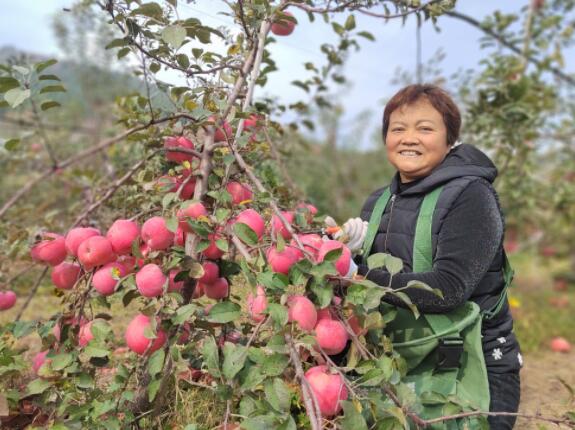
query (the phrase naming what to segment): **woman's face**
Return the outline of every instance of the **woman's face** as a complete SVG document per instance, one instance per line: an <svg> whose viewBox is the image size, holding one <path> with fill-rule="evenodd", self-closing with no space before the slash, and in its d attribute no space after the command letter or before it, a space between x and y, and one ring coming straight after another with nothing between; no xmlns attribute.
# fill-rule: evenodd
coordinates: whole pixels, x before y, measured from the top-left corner
<svg viewBox="0 0 575 430"><path fill-rule="evenodd" d="M398 171L404 184L426 176L438 165L442 162L448 153L450 148L447 144L447 131L441 115L431 104L427 99L421 99L410 105L404 105L391 113L386 139L387 156L390 162Z"/></svg>

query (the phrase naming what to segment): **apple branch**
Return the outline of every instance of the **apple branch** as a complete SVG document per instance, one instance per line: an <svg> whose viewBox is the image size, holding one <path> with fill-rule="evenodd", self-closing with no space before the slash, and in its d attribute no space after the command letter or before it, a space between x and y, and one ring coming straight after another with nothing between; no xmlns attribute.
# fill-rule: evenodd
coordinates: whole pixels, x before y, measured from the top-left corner
<svg viewBox="0 0 575 430"><path fill-rule="evenodd" d="M299 355L294 345L290 334L286 334L285 338L288 345L291 360L295 368L296 376L300 383L304 403L309 417L312 430L321 430L322 426L321 417L318 401L304 374Z"/></svg>
<svg viewBox="0 0 575 430"><path fill-rule="evenodd" d="M495 39L502 45L506 47L515 53L524 57L529 62L535 65L540 69L549 71L558 78L575 87L575 79L554 66L548 65L527 52L524 53L521 48L518 47L507 39L502 35L497 33L490 28L484 25L472 17L465 15L455 11L446 11L444 15L467 22L469 24Z"/></svg>
<svg viewBox="0 0 575 430"><path fill-rule="evenodd" d="M22 316L24 312L27 308L32 299L35 295L43 279L46 275L49 269L49 266L46 266L42 272L37 279L32 289L25 302L22 306L17 315L15 319L15 321L19 321Z"/></svg>
<svg viewBox="0 0 575 430"><path fill-rule="evenodd" d="M394 14L383 14L372 12L368 10L359 8L355 9L359 12L365 15L378 18L391 19L405 17L409 15L417 13L422 11L434 3L438 3L443 0L430 0L429 2L415 8L402 13Z"/></svg>

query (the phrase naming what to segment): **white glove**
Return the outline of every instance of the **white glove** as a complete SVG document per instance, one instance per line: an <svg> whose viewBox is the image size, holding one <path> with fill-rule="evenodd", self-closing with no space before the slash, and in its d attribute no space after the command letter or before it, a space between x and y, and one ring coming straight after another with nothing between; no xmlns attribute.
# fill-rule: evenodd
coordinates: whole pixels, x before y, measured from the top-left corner
<svg viewBox="0 0 575 430"><path fill-rule="evenodd" d="M332 234L333 238L346 244L350 251L354 254L361 250L367 232L368 222L362 220L358 217L349 219L338 229ZM336 230L337 224L333 218L329 216L327 216L324 221L329 230Z"/></svg>

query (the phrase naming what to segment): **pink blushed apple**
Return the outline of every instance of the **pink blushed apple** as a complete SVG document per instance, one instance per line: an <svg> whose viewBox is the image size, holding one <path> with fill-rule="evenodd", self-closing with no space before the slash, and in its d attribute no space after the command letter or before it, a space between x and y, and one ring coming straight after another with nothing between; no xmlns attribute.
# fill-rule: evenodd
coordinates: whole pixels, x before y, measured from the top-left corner
<svg viewBox="0 0 575 430"><path fill-rule="evenodd" d="M162 217L156 216L147 220L143 225L141 231L141 235L144 242L153 250L164 250L168 248L173 244L174 238L174 233L169 230L166 225L166 220Z"/></svg>
<svg viewBox="0 0 575 430"><path fill-rule="evenodd" d="M235 206L243 202L248 201L253 199L253 194L250 188L246 185L242 184L238 182L233 181L226 184L226 189L230 194L232 198L232 202Z"/></svg>
<svg viewBox="0 0 575 430"><path fill-rule="evenodd" d="M165 342L167 338L165 332L158 328L155 339L148 339L145 335L146 329L151 326L150 317L140 314L134 317L126 328L125 337L127 346L134 352L140 355L144 354L148 349L147 353L150 354L160 348Z"/></svg>
<svg viewBox="0 0 575 430"><path fill-rule="evenodd" d="M329 355L333 355L338 354L345 349L349 336L342 321L324 318L318 321L315 327L315 337L318 345Z"/></svg>
<svg viewBox="0 0 575 430"><path fill-rule="evenodd" d="M326 254L331 251L337 249L342 249L341 255L338 258L335 263L335 267L338 272L341 276L345 276L348 273L351 261L351 253L349 249L342 243L336 240L328 240L323 243L320 249L318 257L318 262L323 262Z"/></svg>
<svg viewBox="0 0 575 430"><path fill-rule="evenodd" d="M78 248L83 241L91 237L96 236L102 236L99 230L95 228L91 227L78 227L72 229L67 232L65 239L65 246L67 253L71 256L76 257L77 255Z"/></svg>
<svg viewBox="0 0 575 430"><path fill-rule="evenodd" d="M259 213L253 209L246 209L238 214L238 215L235 219L234 223L241 223L246 225L252 229L256 234L259 241L262 237L265 230L265 221Z"/></svg>
<svg viewBox="0 0 575 430"><path fill-rule="evenodd" d="M287 300L288 310L288 321L297 323L300 329L306 331L311 331L316 326L317 320L317 311L313 303L307 297L299 295L289 296Z"/></svg>
<svg viewBox="0 0 575 430"><path fill-rule="evenodd" d="M16 294L13 291L9 290L7 291L0 291L0 311L7 310L11 308L16 304L17 298Z"/></svg>
<svg viewBox="0 0 575 430"><path fill-rule="evenodd" d="M291 234L286 228L280 218L276 214L272 218L272 226L276 234L281 234L283 238L287 240L291 238ZM283 216L290 225L293 223L294 217L294 213L290 211L281 211Z"/></svg>
<svg viewBox="0 0 575 430"><path fill-rule="evenodd" d="M80 262L86 270L90 270L95 267L104 265L110 262L115 261L117 257L114 252L111 243L106 237L100 236L93 236L82 242L78 248L78 258Z"/></svg>
<svg viewBox="0 0 575 430"><path fill-rule="evenodd" d="M132 243L139 238L140 232L140 228L136 222L131 220L119 219L114 222L107 232L106 236L110 242L115 253L119 255L130 254L132 247Z"/></svg>
<svg viewBox="0 0 575 430"><path fill-rule="evenodd" d="M203 290L205 294L208 298L217 299L222 299L227 297L229 293L229 284L226 278L218 278L214 283L210 284L200 284L203 286Z"/></svg>
<svg viewBox="0 0 575 430"><path fill-rule="evenodd" d="M311 368L304 374L318 402L321 414L325 417L331 417L338 414L342 408L340 401L348 399L348 392L343 379L341 375L337 373L331 373L325 364Z"/></svg>
<svg viewBox="0 0 575 430"><path fill-rule="evenodd" d="M80 265L75 263L63 262L58 265L54 267L52 271L51 276L52 281L57 288L65 290L72 289L78 279L81 269Z"/></svg>
<svg viewBox="0 0 575 430"><path fill-rule="evenodd" d="M249 293L246 300L249 316L256 322L260 322L264 320L266 316L264 312L267 307L268 303L264 288L262 285L258 285L256 289L256 294Z"/></svg>
<svg viewBox="0 0 575 430"><path fill-rule="evenodd" d="M125 276L129 273L128 269L121 262L113 262L105 265L95 272L92 279L92 284L97 292L105 296L109 296L115 292L119 280L114 278L121 278Z"/></svg>
<svg viewBox="0 0 575 430"><path fill-rule="evenodd" d="M31 256L33 260L55 266L63 262L67 255L65 244L65 240L64 236L54 233L42 233L42 240L34 245L31 249Z"/></svg>
<svg viewBox="0 0 575 430"><path fill-rule="evenodd" d="M147 264L138 271L136 275L136 285L140 293L145 297L157 297L163 294L164 287L168 282L168 277L164 274L159 266L155 264Z"/></svg>

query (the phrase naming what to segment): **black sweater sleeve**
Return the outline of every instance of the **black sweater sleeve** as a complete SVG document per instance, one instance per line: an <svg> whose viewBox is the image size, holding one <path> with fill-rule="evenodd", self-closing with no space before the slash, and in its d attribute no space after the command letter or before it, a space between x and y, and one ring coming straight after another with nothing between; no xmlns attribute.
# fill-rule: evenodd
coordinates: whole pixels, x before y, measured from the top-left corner
<svg viewBox="0 0 575 430"><path fill-rule="evenodd" d="M391 285L393 289L404 287L410 280L417 280L442 291L443 299L427 291L416 289L403 290L422 313L444 313L454 309L470 298L473 291L487 271L495 255L503 237L503 223L496 198L488 186L480 181L474 181L464 189L454 202L441 227L438 238L436 253L433 263L433 270L429 272L413 273L400 273L393 276ZM361 275L367 274L367 278L383 286L389 285L390 275L385 269L376 269L368 272L367 266L361 264L357 272ZM386 295L383 300L398 306L404 306L402 301L391 295Z"/></svg>

